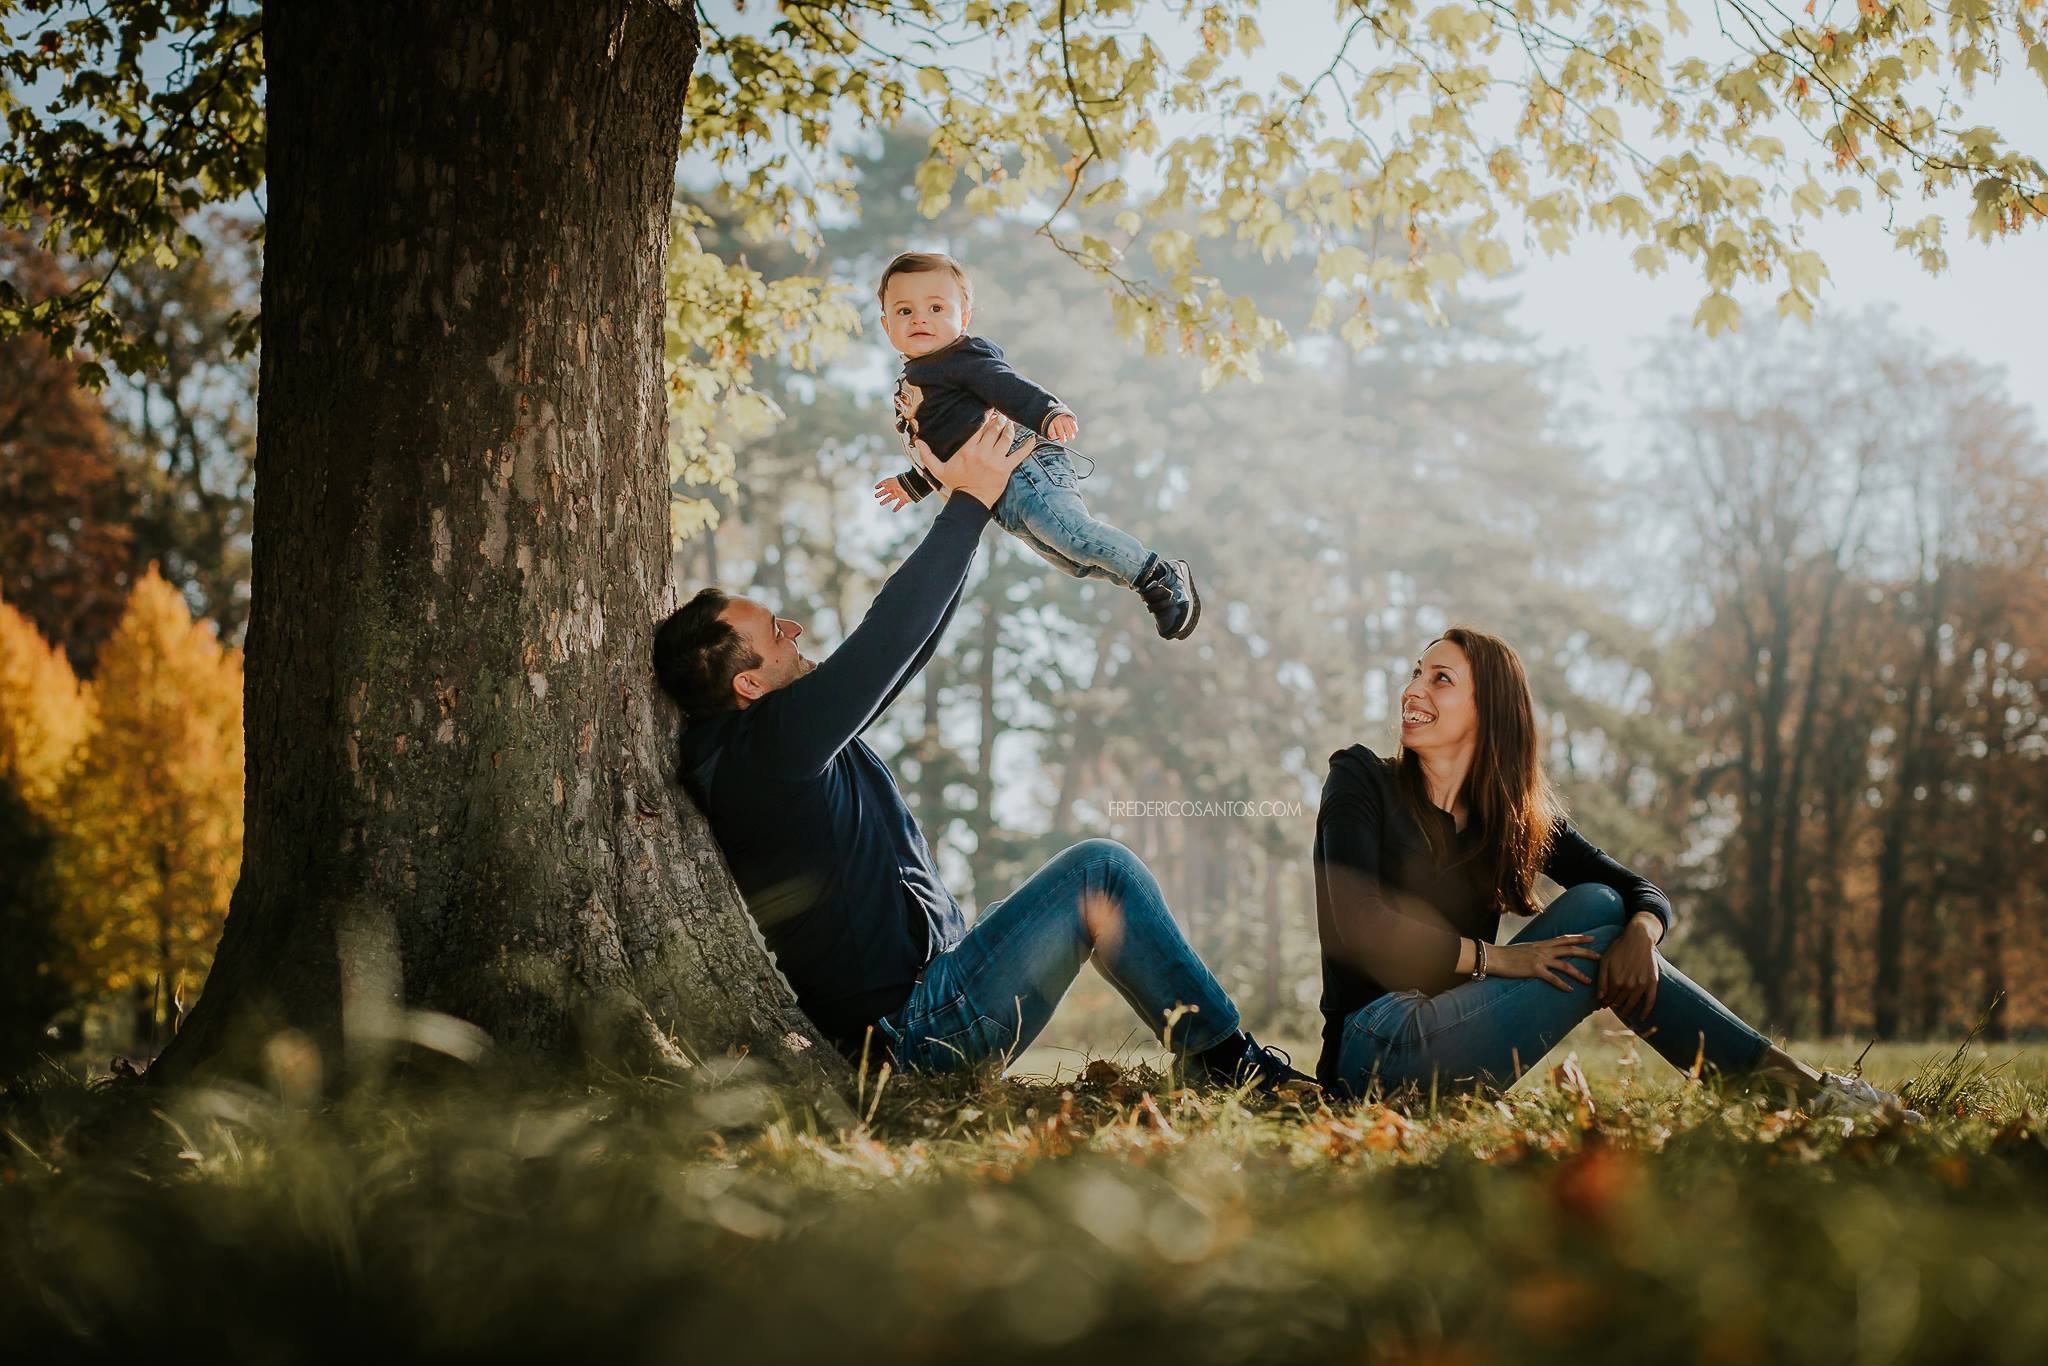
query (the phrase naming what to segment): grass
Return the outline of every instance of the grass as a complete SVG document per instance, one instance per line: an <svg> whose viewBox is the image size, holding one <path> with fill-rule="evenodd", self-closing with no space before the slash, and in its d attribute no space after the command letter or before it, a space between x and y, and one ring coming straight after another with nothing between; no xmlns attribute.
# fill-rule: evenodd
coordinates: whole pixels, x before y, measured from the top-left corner
<svg viewBox="0 0 2048 1366"><path fill-rule="evenodd" d="M203 1355L211 1361L374 1360L682 1362L1338 1361L2035 1362L2048 1350L2048 1248L2040 1213L2048 1204L2048 1050L1918 1049L1872 1053L1866 1069L1934 1110L1927 1125L1813 1119L1765 1098L1688 1082L1616 1040L1575 1038L1572 1057L1497 1098L1328 1108L1174 1091L1142 1062L1046 1059L1064 1075L868 1083L858 1119L837 1126L738 1072L693 1089L629 1082L514 1090L493 1082L309 1103L284 1069L268 1089L211 1089L160 1097L46 1076L0 1105L0 1340L10 1361Z"/></svg>

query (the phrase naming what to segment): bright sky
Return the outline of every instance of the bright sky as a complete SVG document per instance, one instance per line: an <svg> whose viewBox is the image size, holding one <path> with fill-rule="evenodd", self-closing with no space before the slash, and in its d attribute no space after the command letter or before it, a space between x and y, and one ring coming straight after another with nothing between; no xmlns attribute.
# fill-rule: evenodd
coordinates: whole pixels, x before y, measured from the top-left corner
<svg viewBox="0 0 2048 1366"><path fill-rule="evenodd" d="M1967 235L1968 191L1960 189L1942 200L1904 202L1898 210L1901 225L1938 212L1948 220L1949 267L1942 276L1929 276L1911 256L1893 249L1882 208L1869 207L1854 217L1802 220L1807 245L1821 254L1831 270L1815 317L1876 307L1893 311L1904 330L1927 334L1937 352L1962 353L2005 370L2011 393L2032 407L2044 435L2048 429L2048 331L2040 309L2048 300L2048 225L1985 244ZM1522 268L1503 285L1521 298L1519 321L1543 349L1584 362L1566 369L1564 387L1601 416L1603 429L1596 437L1611 468L1624 471L1635 460L1627 433L1634 426L1630 376L1648 340L1690 320L1706 288L1679 257L1659 278L1644 277L1628 262L1634 241L1600 235L1577 237L1566 254L1552 259L1533 249L1517 255ZM1268 6L1261 21L1268 45L1256 58L1260 71L1308 79L1323 70L1342 38L1330 6L1288 3ZM1989 124L2037 155L2048 155L2048 88L2015 60L2002 82L1980 82L1964 124ZM1773 317L1777 288L1735 291L1748 319ZM1680 0L1694 20L1702 55L1712 55L1702 3ZM1789 154L1800 155L1796 126L1784 134Z"/></svg>
<svg viewBox="0 0 2048 1366"><path fill-rule="evenodd" d="M1889 309L1904 332L1925 334L1936 353L1961 353L2005 370L2012 394L2033 409L2042 432L2048 431L2048 327L2041 319L2040 302L2048 299L2048 226L1983 244L1967 233L1968 190L1960 189L1941 199L1899 204L1902 225L1937 212L1948 221L1949 268L1937 278L1891 244L1882 207L1871 204L1855 217L1800 220L1805 244L1821 254L1831 270L1815 315ZM1600 234L1577 237L1565 255L1549 258L1532 244L1516 253L1521 269L1502 283L1476 286L1519 295L1519 321L1543 352L1559 356L1558 388L1599 424L1588 436L1615 473L1626 472L1636 458L1630 433L1638 427L1630 377L1649 340L1689 322L1705 290L1694 264L1674 255L1672 267L1656 279L1639 274L1628 261L1635 242ZM1256 89L1273 89L1283 73L1309 82L1328 66L1350 22L1330 0L1268 0L1258 14L1266 45L1248 57L1234 54L1223 69ZM2002 81L1980 81L1961 122L1989 124L2037 155L2048 155L2048 89L2015 58ZM1198 36L1163 0L1150 0L1130 29L1148 34L1176 63L1192 55ZM1692 21L1691 36L1673 46L1715 62L1733 53L1719 34L1712 0L1675 0ZM773 7L714 0L708 11L722 30L758 30L774 20ZM1771 318L1779 285L1735 291L1748 319ZM1475 122L1486 135L1507 135L1517 108L1506 95ZM955 47L944 54L947 63L970 69L988 64L988 54ZM1778 131L1794 160L1811 144L1796 124ZM1126 166L1123 175L1136 188L1150 178L1143 166ZM1624 133L1639 146L1649 143L1625 115ZM1380 59L1363 40L1353 52L1370 65ZM1166 123L1168 138L1185 131Z"/></svg>

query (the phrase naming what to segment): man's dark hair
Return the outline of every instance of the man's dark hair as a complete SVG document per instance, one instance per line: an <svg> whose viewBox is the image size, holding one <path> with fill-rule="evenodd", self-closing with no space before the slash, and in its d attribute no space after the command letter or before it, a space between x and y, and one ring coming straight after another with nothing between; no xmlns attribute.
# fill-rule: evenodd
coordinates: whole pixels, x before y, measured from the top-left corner
<svg viewBox="0 0 2048 1366"><path fill-rule="evenodd" d="M653 656L658 682L688 718L702 717L735 708L732 681L738 673L761 665L762 659L719 614L733 599L715 587L706 587L660 624L655 634Z"/></svg>

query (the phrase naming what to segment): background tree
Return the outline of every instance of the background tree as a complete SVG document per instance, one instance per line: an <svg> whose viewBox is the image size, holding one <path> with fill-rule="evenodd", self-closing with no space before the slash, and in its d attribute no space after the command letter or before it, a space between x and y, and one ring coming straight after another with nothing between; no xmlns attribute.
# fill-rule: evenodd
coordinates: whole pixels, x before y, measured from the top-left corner
<svg viewBox="0 0 2048 1366"><path fill-rule="evenodd" d="M1891 528L1893 552L1885 558L1897 649L1879 676L1895 706L1878 861L1874 1027L1881 1038L1937 1030L1961 1013L1944 981L1978 982L1968 958L1946 950L1959 941L1981 952L1982 940L1959 932L1960 911L1974 903L1969 890L1987 872L2025 884L2048 870L2037 838L2028 838L2019 867L1996 856L1989 871L1975 864L1982 837L1942 836L1954 785L1981 806L1988 744L1970 733L1970 691L1980 652L2009 645L2011 608L2035 606L2048 531L2039 520L2048 456L2023 414L2001 392L1997 377L1962 361L1941 365L1932 398L1901 426L1902 459Z"/></svg>
<svg viewBox="0 0 2048 1366"><path fill-rule="evenodd" d="M115 375L107 394L124 496L123 518L131 532L131 554L137 568L154 562L165 579L181 588L194 612L215 623L228 643L239 643L247 618L255 436L255 359L245 352L261 269L254 222L216 212L201 227L206 249L165 268L150 260L122 273L113 286L116 308L159 359L145 370Z"/></svg>
<svg viewBox="0 0 2048 1366"><path fill-rule="evenodd" d="M1692 840L1712 850L1687 879L1709 926L1741 951L1763 992L1766 1019L1790 1028L1871 1027L1883 1038L1966 1028L2004 987L2016 907L2043 871L2039 808L2023 816L2007 797L2029 791L2036 765L2006 757L2039 750L2044 734L2031 704L2026 639L2039 629L2042 487L2048 452L1995 373L1930 349L1875 318L1805 335L1762 332L1709 353L1676 338L1654 369L1673 401L1662 413L1652 520L1673 532L1650 556L1678 570L1675 715L1703 742L1666 774L1691 804Z"/></svg>
<svg viewBox="0 0 2048 1366"><path fill-rule="evenodd" d="M236 353L243 310L252 306L256 265L247 223L219 217L207 234L217 249L164 268L147 261L124 271L114 287L125 313L161 358L158 366L116 378L110 391L96 393L78 386L75 366L53 355L44 339L22 332L0 344L0 581L83 671L90 671L100 642L113 629L132 581L153 561L186 593L188 602L236 641L247 609L249 520L253 477L254 361ZM63 265L20 232L0 231L0 261L22 282L59 281Z"/></svg>
<svg viewBox="0 0 2048 1366"><path fill-rule="evenodd" d="M55 967L59 956L60 900L53 859L55 832L65 820L63 797L67 768L91 721L88 701L62 652L43 639L27 616L0 600L0 870L0 941L8 950L0 959L0 1075L9 1075L34 1060L42 1028L69 998Z"/></svg>
<svg viewBox="0 0 2048 1366"><path fill-rule="evenodd" d="M43 336L0 328L0 591L31 617L40 633L64 648L79 668L90 670L98 645L118 619L129 583L133 533L123 519L124 504L114 450L114 432L99 397L76 386L75 367L53 352ZM0 255L8 274L29 288L60 289L64 273L54 256L32 245L24 232L0 228Z"/></svg>
<svg viewBox="0 0 2048 1366"><path fill-rule="evenodd" d="M1810 332L1774 327L1705 356L1685 339L1675 339L1653 367L1658 385L1676 401L1657 416L1660 456L1655 497L1683 520L1681 560L1712 618L1691 643L1698 651L1690 663L1710 689L1707 708L1692 718L1697 732L1716 742L1695 782L1709 800L1733 797L1737 867L1713 900L1760 987L1767 1019L1787 1020L1809 894L1801 876L1807 788L1824 719L1820 706L1836 643L1838 607L1851 566L1860 557L1880 462L1897 456L1893 434L1898 398L1867 383L1882 357L1845 326Z"/></svg>
<svg viewBox="0 0 2048 1366"><path fill-rule="evenodd" d="M239 653L222 646L211 627L193 622L181 594L152 570L143 575L104 650L95 684L93 718L67 786L59 857L66 901L64 960L79 991L123 993L134 1000L139 1038L146 1042L196 992L206 973L235 882L242 849L242 671Z"/></svg>

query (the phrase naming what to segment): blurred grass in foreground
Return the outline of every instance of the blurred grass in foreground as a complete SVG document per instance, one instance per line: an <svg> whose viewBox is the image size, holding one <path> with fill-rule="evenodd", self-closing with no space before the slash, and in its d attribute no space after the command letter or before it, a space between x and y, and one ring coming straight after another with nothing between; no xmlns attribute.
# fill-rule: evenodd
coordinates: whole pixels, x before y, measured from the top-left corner
<svg viewBox="0 0 2048 1366"><path fill-rule="evenodd" d="M974 1078L865 1086L860 1117L835 1126L737 1072L693 1090L638 1082L514 1091L489 1082L307 1104L286 1069L270 1090L92 1091L59 1076L15 1088L0 1115L0 1355L11 1361L106 1359L722 1362L1307 1361L2039 1362L2047 1348L2048 1071L2041 1048L1891 1050L1866 1066L1875 1081L1910 1085L1933 1113L1925 1126L1809 1119L1770 1097L1693 1083L1597 1034L1573 1041L1578 1060L1527 1079L1502 1099L1328 1108L1176 1093L1145 1066L1103 1062L1058 1083Z"/></svg>

